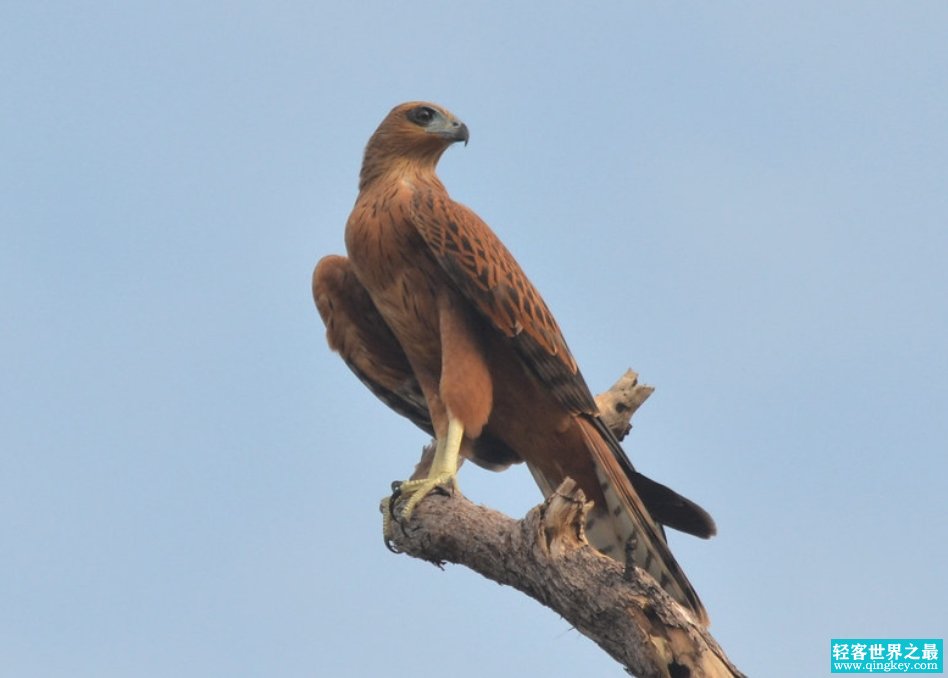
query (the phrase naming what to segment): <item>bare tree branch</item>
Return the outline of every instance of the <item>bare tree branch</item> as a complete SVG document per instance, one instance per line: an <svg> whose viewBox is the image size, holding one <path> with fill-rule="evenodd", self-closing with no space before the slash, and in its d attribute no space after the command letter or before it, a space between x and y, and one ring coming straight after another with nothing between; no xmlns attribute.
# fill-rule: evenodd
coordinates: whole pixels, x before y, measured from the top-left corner
<svg viewBox="0 0 948 678"><path fill-rule="evenodd" d="M654 387L638 383L638 374L629 368L610 389L595 397L602 419L621 442L632 428L631 418L634 413L654 391Z"/></svg>
<svg viewBox="0 0 948 678"><path fill-rule="evenodd" d="M627 567L590 547L583 531L590 505L574 482L568 478L545 502L531 510L523 520L515 520L486 507L475 505L457 492L450 495L433 494L420 503L406 525L396 519L390 545L400 552L441 565L444 561L463 565L498 583L509 585L550 607L620 663L630 673L641 678L734 678L743 676L729 661L714 639L644 571L633 566ZM623 436L629 429L631 415L654 389L637 383L637 375L630 370L607 392L597 398L608 426Z"/></svg>

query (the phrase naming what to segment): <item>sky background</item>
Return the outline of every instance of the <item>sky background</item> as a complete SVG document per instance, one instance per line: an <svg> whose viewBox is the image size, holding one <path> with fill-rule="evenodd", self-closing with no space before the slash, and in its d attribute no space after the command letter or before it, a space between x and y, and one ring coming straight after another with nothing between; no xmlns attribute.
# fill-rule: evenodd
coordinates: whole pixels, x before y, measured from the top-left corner
<svg viewBox="0 0 948 678"><path fill-rule="evenodd" d="M945 637L948 626L948 509L945 498L948 434L948 7L943 2L414 2L94 3L4 2L0 14L0 676L188 676L621 676L621 668L549 609L460 567L437 568L384 549L377 501L412 469L426 436L376 402L329 349L310 296L310 270L321 255L341 252L364 144L391 106L415 98L443 103L470 126L471 145L448 150L439 173L454 197L478 211L506 242L552 307L593 391L605 390L628 366L658 390L639 412L625 448L640 469L705 505L718 521L719 537L706 542L673 533L670 544L710 612L713 633L739 667L754 677L826 676L832 637ZM466 465L459 486L471 498L519 517L541 498L525 468L494 474Z"/></svg>

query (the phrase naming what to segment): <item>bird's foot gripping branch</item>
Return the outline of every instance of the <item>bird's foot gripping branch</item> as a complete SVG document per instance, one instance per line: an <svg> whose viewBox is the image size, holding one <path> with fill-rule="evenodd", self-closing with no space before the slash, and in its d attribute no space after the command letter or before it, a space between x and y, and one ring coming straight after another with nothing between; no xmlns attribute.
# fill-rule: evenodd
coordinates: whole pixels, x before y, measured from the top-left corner
<svg viewBox="0 0 948 678"><path fill-rule="evenodd" d="M595 642L634 676L735 678L743 675L734 667L705 627L694 619L692 614L668 595L648 573L634 566L625 566L593 549L586 540L584 529L590 505L574 482L567 479L540 505L531 510L522 520L515 520L495 510L474 504L459 493L431 494L417 506L407 524L397 519L398 528L391 530L391 548L397 552L437 564L451 563L463 565L498 583L514 587L561 615L568 623ZM387 498L382 504L383 514L390 511Z"/></svg>

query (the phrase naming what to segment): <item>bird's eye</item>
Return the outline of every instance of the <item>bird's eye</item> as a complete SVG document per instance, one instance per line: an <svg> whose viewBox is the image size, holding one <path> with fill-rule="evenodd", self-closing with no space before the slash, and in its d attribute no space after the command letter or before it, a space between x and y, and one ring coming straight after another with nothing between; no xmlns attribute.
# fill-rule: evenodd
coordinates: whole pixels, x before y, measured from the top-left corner
<svg viewBox="0 0 948 678"><path fill-rule="evenodd" d="M425 126L431 122L436 115L436 112L431 108L427 106L419 106L412 109L408 112L407 116L410 121L421 126Z"/></svg>

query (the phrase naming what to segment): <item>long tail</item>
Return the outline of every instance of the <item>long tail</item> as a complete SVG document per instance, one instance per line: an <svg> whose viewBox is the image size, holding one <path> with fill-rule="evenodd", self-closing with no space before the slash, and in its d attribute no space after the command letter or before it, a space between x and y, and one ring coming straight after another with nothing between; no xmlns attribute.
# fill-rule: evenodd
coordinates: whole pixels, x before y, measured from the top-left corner
<svg viewBox="0 0 948 678"><path fill-rule="evenodd" d="M588 449L592 457L606 506L609 524L605 530L601 525L587 531L587 536L594 547L621 561L625 560L627 545L632 544L631 552L635 565L645 570L678 602L693 612L698 622L707 625L709 620L701 601L668 547L661 527L653 520L633 486L630 477L621 460L627 459L615 437L598 418L579 415L577 421ZM595 520L602 520L604 516L600 514Z"/></svg>

